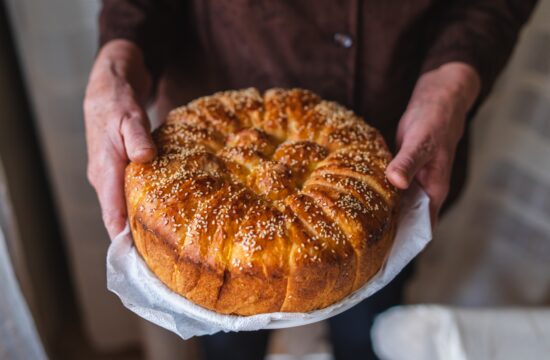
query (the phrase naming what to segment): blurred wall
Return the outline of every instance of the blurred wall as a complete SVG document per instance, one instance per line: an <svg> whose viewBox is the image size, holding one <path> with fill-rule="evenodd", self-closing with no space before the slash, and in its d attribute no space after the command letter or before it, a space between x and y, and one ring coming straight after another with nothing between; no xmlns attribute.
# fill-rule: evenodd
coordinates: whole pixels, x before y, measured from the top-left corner
<svg viewBox="0 0 550 360"><path fill-rule="evenodd" d="M105 255L109 240L101 222L101 218L95 195L85 177L86 158L82 109L82 100L87 77L96 49L96 26L99 1L81 0L66 1L60 0L5 0L25 81L34 113L39 137L51 181L67 249L71 275L74 281L79 307L83 316L85 328L89 337L98 349L112 349L134 342L138 333L137 318L123 307L118 299L106 290L105 279ZM10 146L26 151L21 142L13 139ZM34 189L31 184L25 184L19 180L22 189ZM32 274L45 277L44 272L33 268ZM44 214L53 213L54 207L40 209ZM41 238L40 233L32 233L33 238L37 241ZM39 246L48 247L50 243L47 238ZM29 227L25 231L37 231L39 228ZM12 89L17 85L7 85L8 89ZM16 107L29 110L29 106ZM16 173L11 169L7 169L7 173ZM26 179L30 180L35 177L30 175Z"/></svg>
<svg viewBox="0 0 550 360"><path fill-rule="evenodd" d="M46 346L51 345L59 332L64 313L69 297L69 280L66 273L62 243L50 189L33 125L30 107L27 100L3 5L0 4L0 170L4 170L0 176L0 226L3 230L14 269L23 293L29 305L41 335Z"/></svg>

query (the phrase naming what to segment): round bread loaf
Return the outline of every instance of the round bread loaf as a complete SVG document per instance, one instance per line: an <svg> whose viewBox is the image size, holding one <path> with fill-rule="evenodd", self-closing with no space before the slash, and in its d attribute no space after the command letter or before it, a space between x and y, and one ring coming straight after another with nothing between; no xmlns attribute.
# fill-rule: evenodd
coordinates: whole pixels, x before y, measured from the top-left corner
<svg viewBox="0 0 550 360"><path fill-rule="evenodd" d="M152 134L158 149L158 157L150 164L129 163L126 170L125 187L129 220L135 245L152 272L172 290L199 305L223 314L249 315L271 312L306 312L326 307L342 299L366 283L382 266L393 242L397 216L398 192L386 180L385 169L392 157L381 135L352 112L334 102L325 101L309 91L298 89L270 89L262 96L255 88L237 91L228 91L201 98L170 112L165 123Z"/></svg>

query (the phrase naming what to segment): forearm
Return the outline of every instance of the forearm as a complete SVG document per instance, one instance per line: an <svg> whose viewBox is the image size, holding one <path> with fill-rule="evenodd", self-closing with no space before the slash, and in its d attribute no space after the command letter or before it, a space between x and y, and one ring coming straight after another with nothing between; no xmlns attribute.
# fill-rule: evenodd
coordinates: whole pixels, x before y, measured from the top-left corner
<svg viewBox="0 0 550 360"><path fill-rule="evenodd" d="M184 19L185 11L184 7L185 1L179 0L102 0L102 6L99 19L99 43L102 48L114 41L125 40L135 45L141 52L140 59L145 65L154 84L158 81L166 64L177 45L177 41L181 39L181 28L187 23Z"/></svg>
<svg viewBox="0 0 550 360"><path fill-rule="evenodd" d="M447 3L438 16L438 20L428 32L430 37L425 40L428 46L423 66L422 73L431 71L451 62L461 62L469 65L477 71L481 81L480 99L485 98L490 91L497 77L505 65L512 52L522 26L528 19L535 5L536 0L521 0L517 1L499 0L454 0Z"/></svg>

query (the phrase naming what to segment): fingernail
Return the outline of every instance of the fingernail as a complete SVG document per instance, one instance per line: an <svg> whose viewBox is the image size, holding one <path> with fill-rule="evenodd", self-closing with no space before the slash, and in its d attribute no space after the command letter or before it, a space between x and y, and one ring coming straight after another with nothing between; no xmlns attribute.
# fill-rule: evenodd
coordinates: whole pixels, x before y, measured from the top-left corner
<svg viewBox="0 0 550 360"><path fill-rule="evenodd" d="M156 154L156 150L157 149L148 147L148 148L145 147L135 150L131 157L131 160L137 162L147 162L153 160Z"/></svg>
<svg viewBox="0 0 550 360"><path fill-rule="evenodd" d="M395 186L401 189L405 189L409 187L409 182L406 176L405 176L400 172L396 170L392 170L394 171L388 171L390 172L386 174L391 183Z"/></svg>

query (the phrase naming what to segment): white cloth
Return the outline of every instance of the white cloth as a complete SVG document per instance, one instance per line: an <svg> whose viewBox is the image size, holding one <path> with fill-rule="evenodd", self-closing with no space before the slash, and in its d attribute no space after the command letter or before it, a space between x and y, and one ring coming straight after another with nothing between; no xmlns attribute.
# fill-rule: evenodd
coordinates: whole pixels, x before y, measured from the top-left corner
<svg viewBox="0 0 550 360"><path fill-rule="evenodd" d="M326 308L308 313L288 313L280 312L247 316L222 315L199 306L168 289L148 268L134 247L128 225L124 231L113 239L107 255L107 273L108 289L118 295L125 306L140 316L177 334L184 339L224 331L247 331L298 326L320 321L336 315L350 308L374 293L390 282L426 245L431 240L431 232L429 214L429 198L418 186L414 186L405 195L402 202L402 209L395 240L386 263L378 274L367 284L341 301Z"/></svg>
<svg viewBox="0 0 550 360"><path fill-rule="evenodd" d="M394 308L378 316L372 329L373 344L378 356L385 360L470 360L480 359L487 360L547 359L550 352L550 309L521 309L517 308L497 309L460 309L438 306L419 305Z"/></svg>

